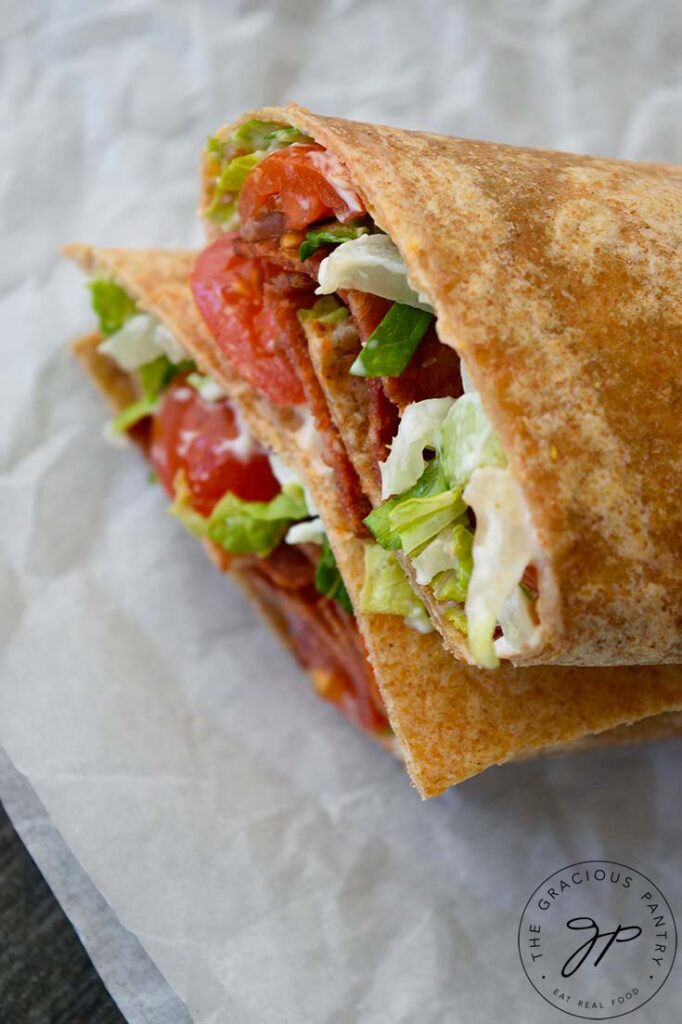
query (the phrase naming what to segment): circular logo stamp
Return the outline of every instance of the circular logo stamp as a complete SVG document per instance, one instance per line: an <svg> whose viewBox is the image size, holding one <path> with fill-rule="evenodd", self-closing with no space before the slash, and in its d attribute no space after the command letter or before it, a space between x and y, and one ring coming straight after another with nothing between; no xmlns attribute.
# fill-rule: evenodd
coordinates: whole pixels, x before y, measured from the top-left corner
<svg viewBox="0 0 682 1024"><path fill-rule="evenodd" d="M536 991L551 1005L572 1016L588 1020L606 1020L626 1015L651 1000L668 978L676 955L677 931L671 908L661 891L651 880L636 870L616 862L595 860L575 863L552 874L531 894L522 914L518 932L518 948L524 971Z"/></svg>

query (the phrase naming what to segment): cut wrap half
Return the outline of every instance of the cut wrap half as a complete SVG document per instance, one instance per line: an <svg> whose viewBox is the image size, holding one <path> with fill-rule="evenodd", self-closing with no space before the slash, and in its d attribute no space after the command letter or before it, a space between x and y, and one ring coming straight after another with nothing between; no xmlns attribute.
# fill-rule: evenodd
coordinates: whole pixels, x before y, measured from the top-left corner
<svg viewBox="0 0 682 1024"><path fill-rule="evenodd" d="M291 408L274 403L241 377L209 334L194 305L189 280L196 256L183 252L104 250L75 245L66 249L91 278L92 295L102 330L76 343L75 353L116 411L112 434L130 436L151 460L160 481L172 494L171 512L205 544L219 567L234 572L313 676L319 691L385 745L394 745L383 716L385 707L412 779L423 796L431 796L489 766L545 751L676 735L681 727L682 677L672 666L616 670L545 667L517 670L504 665L497 676L458 663L443 647L437 632L423 633L424 617L396 562L384 586L391 586L395 614L362 613L366 551L375 544L370 537L360 539L349 529L347 512L316 443L306 403ZM280 516L268 514L280 494L263 459L269 453L291 501ZM239 495L243 487L264 487L277 492ZM322 528L332 547L324 548ZM358 614L349 613L348 597Z"/></svg>
<svg viewBox="0 0 682 1024"><path fill-rule="evenodd" d="M217 345L254 385L283 407L310 401L325 459L335 469L348 526L359 538L368 529L386 552L395 553L454 655L483 667L551 663L581 665L674 663L682 659L682 316L682 170L502 146L321 117L293 105L249 114L210 139L204 157L202 210L212 244L201 256L194 275L195 297ZM249 344L241 323L250 315ZM350 461L339 452L339 433Z"/></svg>

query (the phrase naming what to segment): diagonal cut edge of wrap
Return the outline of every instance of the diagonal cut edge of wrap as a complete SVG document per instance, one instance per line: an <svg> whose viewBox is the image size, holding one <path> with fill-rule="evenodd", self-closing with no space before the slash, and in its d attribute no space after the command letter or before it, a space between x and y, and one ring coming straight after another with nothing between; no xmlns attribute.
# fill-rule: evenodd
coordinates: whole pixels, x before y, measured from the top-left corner
<svg viewBox="0 0 682 1024"><path fill-rule="evenodd" d="M492 765L557 748L631 742L674 735L679 733L682 704L682 670L672 666L590 669L543 666L519 670L504 665L495 675L457 663L446 650L435 633L424 635L405 626L401 618L388 615L357 616L388 712L413 782L423 797L433 796ZM103 271L117 281L147 311L153 312L194 356L201 368L215 377L237 404L254 436L298 467L323 517L341 571L356 608L364 574L362 542L346 529L343 512L316 455L298 443L299 419L291 410L273 406L239 378L212 342L194 305L187 280L195 255L185 252L106 250L74 245L64 251L88 272ZM113 362L98 355L98 367L92 364L93 335L79 344L75 350L102 390L117 404L128 400L124 379L116 374L107 381Z"/></svg>
<svg viewBox="0 0 682 1024"><path fill-rule="evenodd" d="M576 665L670 663L682 660L682 503L675 485L682 467L682 441L678 403L682 385L682 169L510 147L317 116L294 104L253 112L216 134L222 140L251 117L292 124L337 157L376 223L397 245L414 288L435 307L439 339L463 357L525 498L542 553L537 562L542 642L538 648L511 658L515 664L563 663ZM453 653L470 661L465 639L443 617L437 602L421 587L420 593ZM208 164L204 162L204 209L213 184ZM348 415L337 420L348 441ZM365 472L365 491L373 491Z"/></svg>

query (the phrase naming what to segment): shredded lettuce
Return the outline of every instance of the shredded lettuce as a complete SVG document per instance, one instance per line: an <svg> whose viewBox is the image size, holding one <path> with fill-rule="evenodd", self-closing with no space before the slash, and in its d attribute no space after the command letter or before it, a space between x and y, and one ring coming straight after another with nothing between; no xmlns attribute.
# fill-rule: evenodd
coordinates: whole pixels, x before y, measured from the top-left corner
<svg viewBox="0 0 682 1024"><path fill-rule="evenodd" d="M230 138L229 143L233 146L248 152L267 150L271 151L288 146L294 143L311 142L310 138L295 128L286 124L255 119L250 119L237 128Z"/></svg>
<svg viewBox="0 0 682 1024"><path fill-rule="evenodd" d="M216 165L215 183L211 201L205 212L207 218L229 230L238 225L238 211L237 206L238 194L251 170L272 152L296 143L313 141L293 127L273 122L252 119L242 124L226 141L214 137L208 138L206 153Z"/></svg>
<svg viewBox="0 0 682 1024"><path fill-rule="evenodd" d="M183 360L178 363L171 362L166 355L162 355L139 368L138 375L144 398L153 401L157 400L175 377L180 374L191 371L195 368L195 363L191 360Z"/></svg>
<svg viewBox="0 0 682 1024"><path fill-rule="evenodd" d="M434 595L440 601L453 601L461 603L465 602L473 566L472 548L473 544L473 531L466 525L458 523L451 532L449 549L452 553L449 565L442 565L442 570L436 575L433 584ZM425 553L430 549L426 548Z"/></svg>
<svg viewBox="0 0 682 1024"><path fill-rule="evenodd" d="M115 435L122 435L133 426L156 411L159 397L175 376L192 368L196 365L191 361L184 361L179 364L172 364L166 355L162 355L141 367L138 374L143 397L132 403L120 412L110 423L110 430Z"/></svg>
<svg viewBox="0 0 682 1024"><path fill-rule="evenodd" d="M130 404L113 418L110 422L110 429L113 435L122 435L143 419L151 415L155 412L157 404L156 399L151 399L143 398Z"/></svg>
<svg viewBox="0 0 682 1024"><path fill-rule="evenodd" d="M378 545L367 541L364 546L365 572L364 584L360 596L360 611L364 613L378 613L396 615L412 619L428 619L423 604L413 591L401 566L393 552L385 550Z"/></svg>
<svg viewBox="0 0 682 1024"><path fill-rule="evenodd" d="M432 306L410 286L405 265L396 246L386 234L379 233L362 236L343 243L321 262L318 273L319 286L316 294L330 294L342 289L354 289L369 293L432 313Z"/></svg>
<svg viewBox="0 0 682 1024"><path fill-rule="evenodd" d="M393 550L401 548L401 540L391 521L391 512L404 501L435 495L447 490L447 484L438 460L434 459L427 464L421 476L416 483L403 494L394 496L375 508L364 520L379 545L386 549Z"/></svg>
<svg viewBox="0 0 682 1024"><path fill-rule="evenodd" d="M407 406L402 416L397 434L392 443L390 452L387 458L380 466L382 481L382 497L387 498L395 494L400 494L414 485L424 471L426 464L423 454L425 449L434 450L436 446L437 431L453 404L453 398L437 398L417 402Z"/></svg>
<svg viewBox="0 0 682 1024"><path fill-rule="evenodd" d="M436 436L437 449L450 485L454 487L465 487L476 469L485 466L506 466L506 458L500 440L495 433L483 407L480 396L477 392L469 392L457 399L451 407Z"/></svg>
<svg viewBox="0 0 682 1024"><path fill-rule="evenodd" d="M451 525L467 511L460 491L447 490L439 494L425 497L402 499L389 514L389 523L400 539L402 551L412 556L435 538L442 530Z"/></svg>
<svg viewBox="0 0 682 1024"><path fill-rule="evenodd" d="M326 535L322 543L322 550L315 574L315 584L318 592L336 601L348 614L353 615L353 606L344 583L333 552Z"/></svg>
<svg viewBox="0 0 682 1024"><path fill-rule="evenodd" d="M434 578L450 570L454 562L454 540L453 527L449 525L444 528L418 553L412 557L412 564L415 570L417 583L424 585L430 583Z"/></svg>
<svg viewBox="0 0 682 1024"><path fill-rule="evenodd" d="M244 500L229 492L216 505L208 522L208 537L229 552L236 554L255 554L262 557L268 555L281 542L292 523L309 516L302 487L296 484L286 484L280 493L268 502Z"/></svg>
<svg viewBox="0 0 682 1024"><path fill-rule="evenodd" d="M224 192L239 192L250 171L259 163L262 158L259 153L252 153L233 158L222 170L216 186Z"/></svg>
<svg viewBox="0 0 682 1024"><path fill-rule="evenodd" d="M457 630L465 635L468 633L468 621L464 609L455 604L445 606L442 613L444 618Z"/></svg>
<svg viewBox="0 0 682 1024"><path fill-rule="evenodd" d="M339 302L332 296L326 296L317 300L311 308L299 310L297 315L303 327L312 323L320 323L331 325L347 320L350 314L347 307Z"/></svg>
<svg viewBox="0 0 682 1024"><path fill-rule="evenodd" d="M328 224L320 225L308 231L304 240L299 249L299 259L304 262L321 247L329 245L338 245L349 240L368 234L368 228L364 226L345 225L335 221Z"/></svg>
<svg viewBox="0 0 682 1024"><path fill-rule="evenodd" d="M105 338L121 330L125 323L139 312L136 303L120 285L108 278L98 277L88 283L91 294L91 301L92 307L99 320L99 331Z"/></svg>
<svg viewBox="0 0 682 1024"><path fill-rule="evenodd" d="M401 303L394 303L367 340L350 369L351 375L369 377L393 377L400 376L407 366L433 320L432 314Z"/></svg>

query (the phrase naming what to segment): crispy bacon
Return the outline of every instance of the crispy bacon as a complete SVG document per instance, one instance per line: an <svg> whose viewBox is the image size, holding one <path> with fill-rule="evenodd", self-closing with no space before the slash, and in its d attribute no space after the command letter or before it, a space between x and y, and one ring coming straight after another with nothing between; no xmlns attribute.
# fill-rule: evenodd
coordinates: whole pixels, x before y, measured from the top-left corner
<svg viewBox="0 0 682 1024"><path fill-rule="evenodd" d="M427 332L405 370L399 377L382 378L387 397L399 407L401 411L409 404L431 398L448 397L458 398L463 392L461 378L459 357L455 351L438 340L434 324Z"/></svg>
<svg viewBox="0 0 682 1024"><path fill-rule="evenodd" d="M263 239L278 238L283 234L286 228L286 219L284 214L278 210L265 214L255 219L250 220L241 227L241 237L249 242L255 242Z"/></svg>
<svg viewBox="0 0 682 1024"><path fill-rule="evenodd" d="M431 325L407 367L399 377L381 378L386 397L402 411L406 405L429 398L452 396L459 397L463 390L461 381L459 357L454 350L439 341L434 325ZM389 310L391 303L386 299L349 289L342 296L349 306L362 341L366 342ZM378 423L375 433L380 434L381 423ZM376 412L381 412L375 401L374 406Z"/></svg>
<svg viewBox="0 0 682 1024"><path fill-rule="evenodd" d="M314 586L316 559L311 557L307 546L282 543L266 558L255 556L233 556L232 564L242 568L250 568L257 567L269 580L273 585L281 589L294 590Z"/></svg>
<svg viewBox="0 0 682 1024"><path fill-rule="evenodd" d="M282 267L283 270L305 274L309 280L316 283L319 265L329 250L319 250L304 262L300 260L298 253L300 244L305 236L299 233L291 233L276 239L245 240L243 236L235 241L235 251L239 254L249 258L260 258Z"/></svg>
<svg viewBox="0 0 682 1024"><path fill-rule="evenodd" d="M336 485L351 529L359 536L368 535L363 520L372 507L364 493L356 471L349 458L337 427L331 417L325 397L313 368L304 332L293 309L287 309L286 291L295 291L299 294L307 288L310 292L310 305L314 303L314 290L317 268L322 257L317 260L313 257L304 264L298 259L297 250L288 252L273 240L254 242L237 241L235 248L240 254L252 258L256 256L282 267L283 272L266 283L264 287L277 290L281 300L278 305L276 345L289 361L298 376L317 429L322 438L323 458L333 471Z"/></svg>
<svg viewBox="0 0 682 1024"><path fill-rule="evenodd" d="M274 582L270 564L274 554L265 559L246 559L237 566L275 621L300 663L312 674L317 692L337 706L352 723L376 735L391 734L377 683L366 655L354 618L346 613L333 601L317 593L313 584L297 587L283 587ZM314 560L307 559L314 571Z"/></svg>
<svg viewBox="0 0 682 1024"><path fill-rule="evenodd" d="M387 449L398 430L399 422L398 407L387 398L383 380L368 378L366 382L368 399L368 418L369 424L368 445L378 463L385 461L387 454Z"/></svg>
<svg viewBox="0 0 682 1024"><path fill-rule="evenodd" d="M283 313L280 317L277 342L295 370L300 381L316 426L323 440L322 452L325 462L332 468L340 498L349 521L349 527L358 535L366 535L367 531L362 519L369 514L371 506L363 492L357 473L348 456L337 427L331 417L325 397L313 368L304 333L297 319L289 316L285 321ZM279 309L283 310L284 306L280 304ZM265 284L266 289L271 285Z"/></svg>
<svg viewBox="0 0 682 1024"><path fill-rule="evenodd" d="M305 592L278 591L277 596L279 606L287 624L290 642L301 663L315 675L317 692L339 706L348 718L361 728L372 732L388 729L388 723L371 667L363 652L360 637L354 619L345 613L332 601L318 595L317 601Z"/></svg>
<svg viewBox="0 0 682 1024"><path fill-rule="evenodd" d="M392 304L389 300L364 292L351 289L340 291L341 298L346 302L349 307L362 342L365 343L388 312Z"/></svg>

